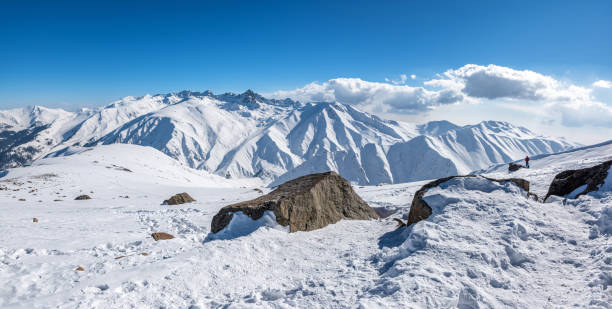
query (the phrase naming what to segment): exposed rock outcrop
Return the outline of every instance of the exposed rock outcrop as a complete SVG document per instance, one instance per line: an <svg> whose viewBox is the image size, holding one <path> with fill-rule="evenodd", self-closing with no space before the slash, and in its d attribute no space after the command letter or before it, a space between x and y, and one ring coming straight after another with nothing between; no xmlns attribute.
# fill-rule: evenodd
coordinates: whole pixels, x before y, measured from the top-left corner
<svg viewBox="0 0 612 309"><path fill-rule="evenodd" d="M399 228L407 226L407 224L400 219L398 218L393 218L393 220L397 222L397 226L395 227Z"/></svg>
<svg viewBox="0 0 612 309"><path fill-rule="evenodd" d="M519 178L499 179L501 180L474 175L467 175L463 176L452 176L439 179L426 184L419 190L415 194L411 206L407 223L407 226L428 218L432 213L432 209L423 199L426 192L430 189L436 187L445 182L458 177L482 177L490 181L499 182L512 182L527 192L529 192L530 185L529 181Z"/></svg>
<svg viewBox="0 0 612 309"><path fill-rule="evenodd" d="M534 200L535 201L539 201L539 198L537 194L530 192L527 193L527 198L530 198Z"/></svg>
<svg viewBox="0 0 612 309"><path fill-rule="evenodd" d="M509 172L513 172L519 170L520 168L524 168L525 167L519 164L511 163L509 163L508 170Z"/></svg>
<svg viewBox="0 0 612 309"><path fill-rule="evenodd" d="M167 233L161 232L157 232L159 233L152 233L151 235L154 239L155 241L164 240L173 239L174 237L174 236Z"/></svg>
<svg viewBox="0 0 612 309"><path fill-rule="evenodd" d="M230 205L223 208L214 216L211 226L211 232L217 233L227 226L236 212L242 212L254 220L258 220L263 216L265 211L273 211L277 222L283 226L289 226L290 232L315 230L337 222L342 219L364 219L379 218L375 211L354 192L349 182L333 171L308 175L286 182L270 193L253 200Z"/></svg>
<svg viewBox="0 0 612 309"><path fill-rule="evenodd" d="M177 205L186 203L190 203L196 201L187 193L181 193L173 196L167 200L166 200L161 204L166 205Z"/></svg>
<svg viewBox="0 0 612 309"><path fill-rule="evenodd" d="M609 169L612 165L612 160L610 160L594 166L592 167L576 170L568 170L560 173L555 176L544 199L544 202L550 195L565 196L584 186L584 189L573 194L573 198L598 190L599 186L603 184L608 174Z"/></svg>
<svg viewBox="0 0 612 309"><path fill-rule="evenodd" d="M76 196L75 200L90 200L91 198L90 196L86 195L81 195L77 197Z"/></svg>

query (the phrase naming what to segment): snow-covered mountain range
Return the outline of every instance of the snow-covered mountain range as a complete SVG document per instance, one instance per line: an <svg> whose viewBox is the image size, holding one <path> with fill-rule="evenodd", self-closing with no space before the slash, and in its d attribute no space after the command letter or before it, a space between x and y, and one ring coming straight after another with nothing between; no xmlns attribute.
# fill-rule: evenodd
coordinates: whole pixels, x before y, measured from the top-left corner
<svg viewBox="0 0 612 309"><path fill-rule="evenodd" d="M45 156L54 156L70 153L76 147L87 147L104 144L127 143L153 147L187 166L231 178L258 177L273 185L302 175L330 170L336 171L349 180L362 184L396 183L435 178L464 173L531 155L564 151L578 145L561 139L542 136L523 128L503 122L489 121L467 126L458 126L446 121L438 121L421 125L385 120L341 103L302 103L290 100L271 100L251 91L240 94L183 91L179 93L137 97L126 97L100 109L75 112L37 107L0 111L0 168L19 166Z"/></svg>

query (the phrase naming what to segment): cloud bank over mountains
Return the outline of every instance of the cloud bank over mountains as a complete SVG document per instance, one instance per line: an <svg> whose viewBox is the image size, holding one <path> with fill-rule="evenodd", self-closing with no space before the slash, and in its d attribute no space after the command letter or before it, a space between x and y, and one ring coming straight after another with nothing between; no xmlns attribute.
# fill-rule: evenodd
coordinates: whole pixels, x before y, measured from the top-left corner
<svg viewBox="0 0 612 309"><path fill-rule="evenodd" d="M405 85L409 78L405 75L401 75L399 80L385 79L389 82L373 82L355 78L337 78L324 82L313 82L301 88L285 91L278 91L267 95L274 98L290 98L301 101L337 101L342 103L356 105L373 113L391 113L414 114L425 113L441 106L452 104L487 104L498 102L515 104L520 108L536 110L540 113L559 120L563 126L576 127L586 125L606 127L612 127L612 107L593 96L593 89L610 89L612 85L610 81L601 80L594 83L589 87L574 85L534 71L520 70L494 65L485 66L469 64L457 69L452 69L438 75L433 79L424 82L422 86Z"/></svg>

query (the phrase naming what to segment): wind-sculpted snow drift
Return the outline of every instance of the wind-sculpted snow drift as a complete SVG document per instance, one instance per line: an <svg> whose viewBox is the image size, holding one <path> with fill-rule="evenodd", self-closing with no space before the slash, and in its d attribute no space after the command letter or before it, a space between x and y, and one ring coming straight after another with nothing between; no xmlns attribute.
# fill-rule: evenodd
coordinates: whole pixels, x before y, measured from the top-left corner
<svg viewBox="0 0 612 309"><path fill-rule="evenodd" d="M229 178L259 177L274 186L303 175L334 170L350 181L362 184L396 183L444 177L468 172L529 155L551 153L569 149L577 145L558 139L540 136L524 128L513 126L507 123L490 121L470 126L457 126L449 122L439 121L417 126L412 124L385 120L358 110L352 106L338 103L302 103L289 100L269 100L251 91L239 95L233 94L214 95L210 92L184 92L173 94L125 98L95 111L87 110L76 113L40 108L5 111L0 113L0 139L0 168L22 164L45 155L66 154L67 147L122 143L151 146L190 167L205 170ZM9 133L27 129L23 134Z"/></svg>
<svg viewBox="0 0 612 309"><path fill-rule="evenodd" d="M523 179L516 178L502 179L495 179L482 176L472 175L468 175L464 176L452 176L436 180L426 184L414 194L413 200L411 204L410 210L406 224L408 226L410 225L426 219L433 213L432 207L425 201L424 197L430 189L438 187L446 187L446 183L457 178L466 178L462 181L471 185L470 188L474 189L474 188L478 189L478 184L485 184L488 182L495 182L501 184L508 183L512 183L520 188L525 192L526 196L529 192L529 182Z"/></svg>
<svg viewBox="0 0 612 309"><path fill-rule="evenodd" d="M544 204L525 198L525 187L512 181L496 181L485 177L448 177L431 184L419 197L430 207L430 216L409 226L390 233L380 245L390 247L376 256L383 264L382 278L373 290L388 294L391 287L401 293L411 294L410 302L417 307L436 307L480 308L515 307L520 308L568 306L607 308L610 296L605 294L612 283L609 270L610 254L609 240L612 224L611 208L604 205L610 201L612 187L605 187L592 197L569 201L564 204L575 206L570 209L556 201ZM392 238L406 239L399 242ZM449 289L456 292L447 295Z"/></svg>

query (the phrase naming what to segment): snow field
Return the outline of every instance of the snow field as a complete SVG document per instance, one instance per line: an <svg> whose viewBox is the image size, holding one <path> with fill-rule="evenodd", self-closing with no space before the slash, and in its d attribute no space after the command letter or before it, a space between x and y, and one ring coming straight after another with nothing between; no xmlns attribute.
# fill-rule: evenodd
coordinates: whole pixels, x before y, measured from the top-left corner
<svg viewBox="0 0 612 309"><path fill-rule="evenodd" d="M257 180L230 180L182 166L150 148L113 144L69 156L41 160L31 167L11 170L0 179L0 224L0 282L0 308L148 308L152 307L183 308L403 308L571 307L610 308L612 252L609 231L612 200L607 181L599 192L573 200L553 199L545 204L526 199L525 192L510 183L497 184L478 178L454 179L428 191L424 198L435 209L431 218L397 231L391 219L360 221L344 220L317 231L288 233L258 222L248 222L249 229L217 241L207 237L212 218L222 206L260 196L252 189L262 184ZM556 158L533 160L531 170L522 169L511 175L531 180L538 196L558 171L590 164L609 155L608 149L603 147ZM395 217L407 216L413 195L425 182L354 188L372 206L397 210ZM179 192L188 192L197 202L176 206L160 206L163 200ZM155 242L149 235L153 232L168 232L177 238ZM90 194L93 200L73 201L79 194ZM508 178L507 171L486 175Z"/></svg>

